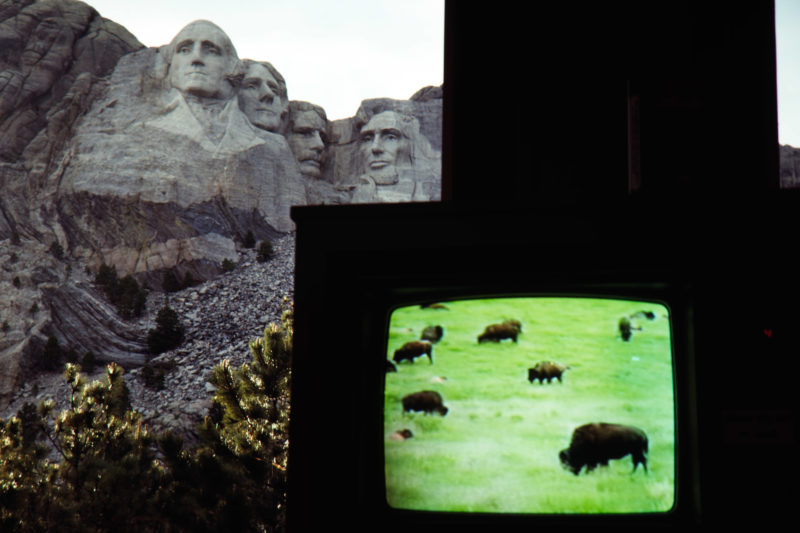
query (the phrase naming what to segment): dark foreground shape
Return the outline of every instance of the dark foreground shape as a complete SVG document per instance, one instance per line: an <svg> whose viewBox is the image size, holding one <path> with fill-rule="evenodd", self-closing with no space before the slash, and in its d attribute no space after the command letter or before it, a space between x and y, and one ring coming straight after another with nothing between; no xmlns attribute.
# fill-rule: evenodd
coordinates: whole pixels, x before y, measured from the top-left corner
<svg viewBox="0 0 800 533"><path fill-rule="evenodd" d="M427 390L413 393L402 397L403 413L411 411L422 411L428 414L436 412L443 416L447 414L448 408L444 406L442 397L438 392Z"/></svg>
<svg viewBox="0 0 800 533"><path fill-rule="evenodd" d="M645 455L648 451L648 439L644 431L635 427L616 424L602 423L593 423L580 426L574 430L569 448L560 451L559 456L563 467L578 475L583 466L587 466L586 473L591 471L599 464L607 467L609 459L619 459L631 454L635 473L637 466L641 463L647 473L647 463Z"/></svg>
<svg viewBox="0 0 800 533"><path fill-rule="evenodd" d="M540 361L532 368L528 368L528 379L531 383L537 379L538 379L541 385L545 379L549 384L553 378L557 378L559 382L563 382L562 375L564 371L571 367L551 361Z"/></svg>
<svg viewBox="0 0 800 533"><path fill-rule="evenodd" d="M402 362L404 360L408 360L413 363L415 358L423 355L427 355L431 364L433 363L432 354L432 345L431 341L420 340L416 341L411 341L404 344L394 352L393 360L398 363Z"/></svg>
<svg viewBox="0 0 800 533"><path fill-rule="evenodd" d="M385 368L385 372L397 372L397 368L396 365L387 359L386 361Z"/></svg>
<svg viewBox="0 0 800 533"><path fill-rule="evenodd" d="M510 338L516 343L521 330L521 323L517 320L507 320L499 324L493 324L486 326L483 333L478 336L478 342L481 343L489 341L494 342L499 342L505 339Z"/></svg>

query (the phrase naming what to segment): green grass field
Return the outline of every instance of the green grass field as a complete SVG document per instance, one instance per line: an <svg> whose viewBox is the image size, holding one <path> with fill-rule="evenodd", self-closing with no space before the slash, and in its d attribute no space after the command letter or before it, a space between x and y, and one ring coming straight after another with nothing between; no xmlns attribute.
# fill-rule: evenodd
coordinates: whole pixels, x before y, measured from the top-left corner
<svg viewBox="0 0 800 533"><path fill-rule="evenodd" d="M424 357L397 365L398 373L386 373L384 417L387 501L391 507L406 509L514 513L624 513L669 511L674 504L674 418L672 356L668 309L649 302L573 298L516 298L446 302L447 310L404 307L392 313L387 358L406 341L418 339L425 326L439 324L445 329L443 339L433 347L434 364ZM568 446L573 429L587 422L613 422L642 428L649 435L648 474L640 466L634 474L630 455L578 476L562 468L557 453ZM401 397L420 390L440 391L449 410L446 416L402 412ZM476 339L486 325L512 318L520 320L524 327L516 345L512 341L478 344ZM542 359L570 365L562 382L529 383L526 370ZM653 310L658 318L632 320L642 327L628 343L620 340L618 319L641 310ZM391 440L390 434L407 427L415 436L403 441Z"/></svg>

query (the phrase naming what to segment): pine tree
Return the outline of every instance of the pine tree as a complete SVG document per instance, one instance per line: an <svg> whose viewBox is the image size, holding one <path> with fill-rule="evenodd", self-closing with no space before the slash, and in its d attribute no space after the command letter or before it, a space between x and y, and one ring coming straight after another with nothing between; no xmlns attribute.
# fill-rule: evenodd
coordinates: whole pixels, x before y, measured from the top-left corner
<svg viewBox="0 0 800 533"><path fill-rule="evenodd" d="M75 365L67 364L65 374L70 390L70 408L53 417L54 402L43 401L35 412L26 405L19 415L0 425L0 530L25 532L44 531L155 531L159 529L160 508L165 502L158 500L164 475L163 468L156 459L154 441L141 423L141 416L131 410L121 367L113 363L107 367L106 382L87 383ZM47 456L52 448L61 463L51 463Z"/></svg>
<svg viewBox="0 0 800 533"><path fill-rule="evenodd" d="M266 328L263 336L249 343L252 359L251 363L242 365L238 370L232 369L227 359L213 369L210 382L217 388L212 404L221 407L221 420L215 423L211 416L206 418L200 432L207 442L211 443L216 456L231 467L241 469L247 484L252 484L253 491L239 496L240 513L247 513L251 524L257 524L261 527L275 527L284 521L286 489L286 467L288 447L289 393L290 364L292 353L293 329L293 310L289 301L285 300L287 307L282 316L281 325L271 324ZM265 506L265 498L272 503Z"/></svg>
<svg viewBox="0 0 800 533"><path fill-rule="evenodd" d="M252 230L248 230L243 240L242 246L249 249L254 248L256 243L255 237Z"/></svg>
<svg viewBox="0 0 800 533"><path fill-rule="evenodd" d="M11 420L0 420L0 531L25 533L42 531L77 532L146 532L283 531L284 525L288 431L288 391L292 345L292 312L290 304L280 324L267 327L262 337L249 342L253 361L234 371L227 360L213 369L213 381L217 388L209 414L200 426L201 444L193 448L185 448L182 438L169 432L154 438L142 423L141 415L131 409L122 368L113 363L106 367L106 380L88 383L75 364L67 364L64 376L69 385L69 408L56 415L52 400L41 402L37 409L28 403ZM52 452L58 456L55 462L48 458Z"/></svg>
<svg viewBox="0 0 800 533"><path fill-rule="evenodd" d="M269 240L265 239L259 243L257 251L257 260L260 262L266 262L271 259L274 255L274 250L272 245Z"/></svg>
<svg viewBox="0 0 800 533"><path fill-rule="evenodd" d="M147 343L151 354L156 355L176 347L180 345L184 339L184 328L180 321L176 312L169 306L166 299L164 304L158 312L156 318L156 327L148 332L147 339Z"/></svg>

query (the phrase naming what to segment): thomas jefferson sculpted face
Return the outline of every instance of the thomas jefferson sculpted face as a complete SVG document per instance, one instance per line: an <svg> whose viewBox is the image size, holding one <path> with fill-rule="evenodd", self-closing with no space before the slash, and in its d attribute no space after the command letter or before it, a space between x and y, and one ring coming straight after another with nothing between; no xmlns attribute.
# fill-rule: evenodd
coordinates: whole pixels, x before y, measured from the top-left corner
<svg viewBox="0 0 800 533"><path fill-rule="evenodd" d="M182 92L202 97L219 99L230 97L233 93L233 87L225 78L235 70L238 59L230 39L219 27L209 21L195 21L183 28L171 43L172 53L169 71L169 78L171 85Z"/></svg>
<svg viewBox="0 0 800 533"><path fill-rule="evenodd" d="M275 75L264 64L252 62L248 66L238 94L240 107L253 125L265 130L275 132L280 129L281 119L287 113L288 105L285 86L282 79Z"/></svg>
<svg viewBox="0 0 800 533"><path fill-rule="evenodd" d="M365 161L365 173L374 179L377 185L389 185L398 182L397 167L410 159L410 149L411 145L409 137L405 132L406 128L402 115L392 111L385 111L372 117L366 125L361 129L360 136L362 154Z"/></svg>
<svg viewBox="0 0 800 533"><path fill-rule="evenodd" d="M321 174L322 157L325 146L324 142L326 127L326 119L313 109L303 110L291 109L290 130L287 134L287 140L303 175L313 178L319 178Z"/></svg>

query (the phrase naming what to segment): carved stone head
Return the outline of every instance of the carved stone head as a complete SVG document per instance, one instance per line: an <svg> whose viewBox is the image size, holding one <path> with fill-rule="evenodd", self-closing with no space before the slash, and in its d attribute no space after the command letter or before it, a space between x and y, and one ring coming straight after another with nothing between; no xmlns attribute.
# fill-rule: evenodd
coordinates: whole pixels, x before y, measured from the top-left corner
<svg viewBox="0 0 800 533"><path fill-rule="evenodd" d="M185 93L205 98L226 99L233 95L234 87L230 80L237 69L238 57L231 41L224 31L210 21L200 20L189 23L179 32L170 44L168 49L169 67L168 76L171 86Z"/></svg>
<svg viewBox="0 0 800 533"><path fill-rule="evenodd" d="M364 173L370 176L377 185L390 185L398 182L398 169L411 166L411 160L412 140L415 135L415 131L419 129L416 118L393 111L384 111L373 116L360 130L360 148L364 163Z"/></svg>
<svg viewBox="0 0 800 533"><path fill-rule="evenodd" d="M286 137L302 174L307 177L317 179L321 177L324 151L327 137L327 118L323 108L307 102L294 101L289 104L289 122Z"/></svg>
<svg viewBox="0 0 800 533"><path fill-rule="evenodd" d="M278 132L287 116L289 106L286 84L283 77L270 63L244 60L244 75L238 93L239 106L252 124L262 129L273 132Z"/></svg>

